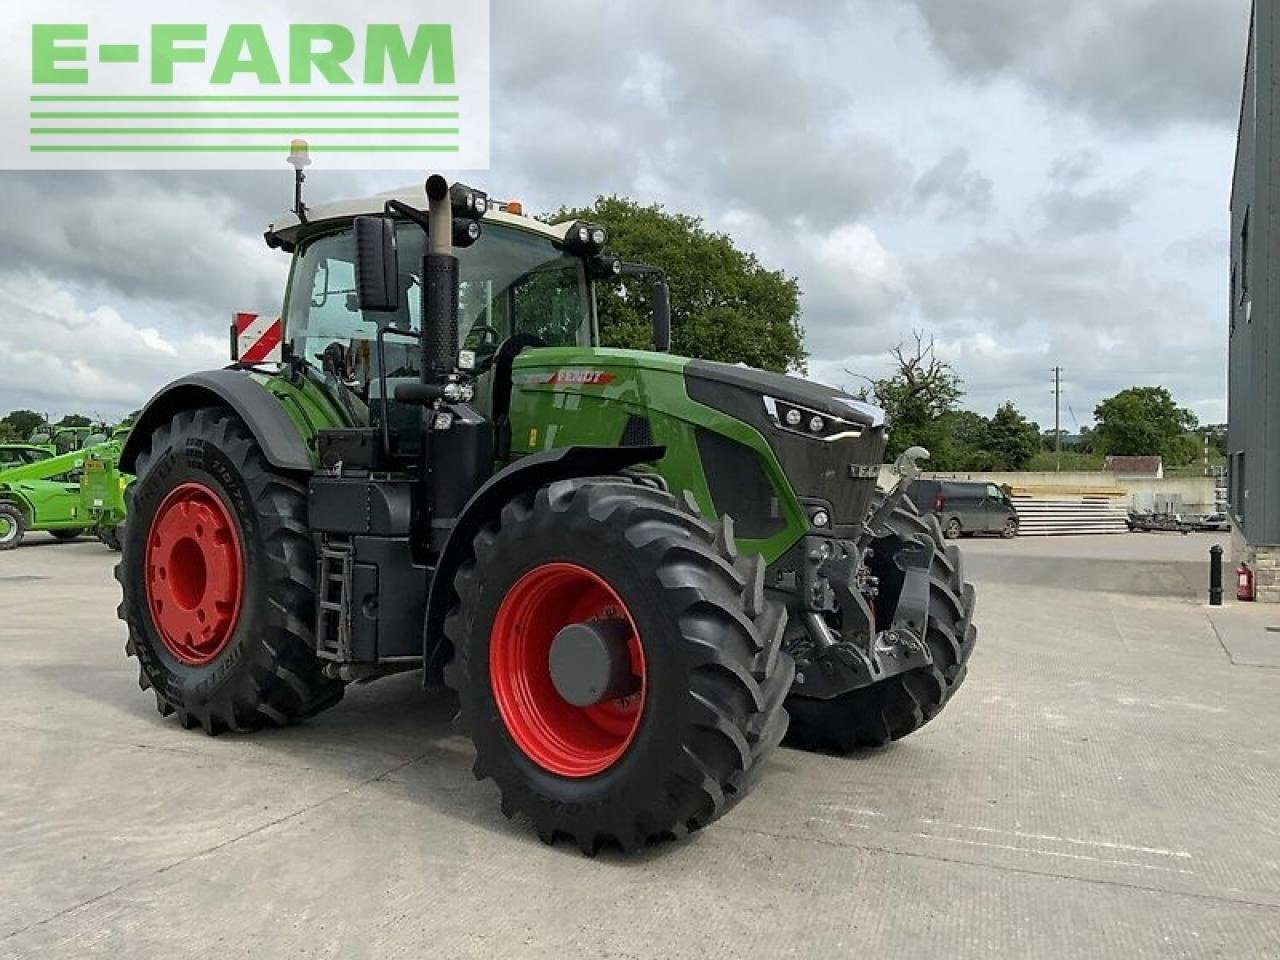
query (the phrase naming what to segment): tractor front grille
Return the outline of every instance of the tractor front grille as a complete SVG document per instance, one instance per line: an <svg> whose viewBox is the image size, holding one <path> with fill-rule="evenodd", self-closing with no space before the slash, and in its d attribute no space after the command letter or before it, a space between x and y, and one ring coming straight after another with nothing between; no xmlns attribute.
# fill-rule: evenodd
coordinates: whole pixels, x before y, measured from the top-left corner
<svg viewBox="0 0 1280 960"><path fill-rule="evenodd" d="M829 507L835 533L848 535L865 520L876 489L876 476L887 446L887 427L869 417L858 420L842 402L848 395L814 384L766 373L692 361L686 369L686 387L690 398L752 426L763 436L778 461L796 498L814 505L816 500ZM854 422L857 434L828 440L781 428L769 415L765 396ZM704 470L709 458L703 453Z"/></svg>

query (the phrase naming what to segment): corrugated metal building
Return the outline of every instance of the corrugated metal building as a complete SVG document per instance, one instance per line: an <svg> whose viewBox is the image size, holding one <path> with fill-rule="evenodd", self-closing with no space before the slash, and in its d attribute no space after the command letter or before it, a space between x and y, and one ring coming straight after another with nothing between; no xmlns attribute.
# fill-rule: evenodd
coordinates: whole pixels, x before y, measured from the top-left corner
<svg viewBox="0 0 1280 960"><path fill-rule="evenodd" d="M1273 296L1280 298L1280 133L1277 129L1280 73L1276 58L1280 27L1280 0L1255 0L1248 44L1231 203L1231 249L1229 319L1229 501L1237 525L1237 558L1255 563L1260 599L1280 600L1280 330Z"/></svg>

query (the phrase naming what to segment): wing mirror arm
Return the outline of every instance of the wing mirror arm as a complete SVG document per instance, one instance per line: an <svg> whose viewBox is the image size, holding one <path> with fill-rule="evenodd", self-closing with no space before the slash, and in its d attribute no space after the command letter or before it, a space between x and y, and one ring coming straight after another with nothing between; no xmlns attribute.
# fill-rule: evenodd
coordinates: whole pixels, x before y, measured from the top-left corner
<svg viewBox="0 0 1280 960"><path fill-rule="evenodd" d="M665 272L660 268L645 264L624 261L617 264L612 272L617 277L655 278L651 294L653 345L655 351L665 353L671 351L671 323L670 290Z"/></svg>

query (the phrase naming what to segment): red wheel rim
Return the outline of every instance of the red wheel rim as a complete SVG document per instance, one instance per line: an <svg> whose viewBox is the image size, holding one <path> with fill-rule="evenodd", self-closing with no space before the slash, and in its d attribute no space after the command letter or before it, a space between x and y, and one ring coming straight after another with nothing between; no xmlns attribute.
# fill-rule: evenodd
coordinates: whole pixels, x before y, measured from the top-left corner
<svg viewBox="0 0 1280 960"><path fill-rule="evenodd" d="M490 637L489 669L491 686L499 712L512 739L529 758L547 771L566 777L584 778L606 771L624 755L640 726L646 691L644 654L633 618L613 588L599 574L573 563L546 563L521 576L499 606ZM630 628L628 642L632 671L639 681L639 690L624 698L578 707L561 698L551 679L549 656L554 636L566 625L607 618L622 618Z"/></svg>
<svg viewBox="0 0 1280 960"><path fill-rule="evenodd" d="M243 555L236 522L218 494L201 483L187 482L171 491L155 513L148 535L144 571L149 609L155 626L167 650L181 662L196 667L211 662L226 648L238 620L243 592Z"/></svg>

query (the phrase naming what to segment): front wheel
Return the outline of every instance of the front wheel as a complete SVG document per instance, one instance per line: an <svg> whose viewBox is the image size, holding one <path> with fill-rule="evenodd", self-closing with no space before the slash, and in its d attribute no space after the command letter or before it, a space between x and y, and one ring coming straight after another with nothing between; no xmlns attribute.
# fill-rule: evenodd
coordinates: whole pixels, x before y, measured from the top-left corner
<svg viewBox="0 0 1280 960"><path fill-rule="evenodd" d="M99 527L96 532L97 539L114 552L121 553L122 545L118 525L112 524L108 524Z"/></svg>
<svg viewBox="0 0 1280 960"><path fill-rule="evenodd" d="M1009 519L1001 530L1001 537L1004 539L1013 539L1017 537L1019 532L1017 520Z"/></svg>
<svg viewBox="0 0 1280 960"><path fill-rule="evenodd" d="M118 612L130 631L125 651L139 660L141 689L154 688L160 714L176 714L184 727L200 727L210 734L282 724L312 715L340 700L344 685L324 677L314 652L315 556L307 519L306 488L298 481L273 470L245 425L226 410L203 409L181 413L154 432L137 462L138 480L128 488L129 521L123 528L123 551L115 572L124 596Z"/></svg>
<svg viewBox="0 0 1280 960"><path fill-rule="evenodd" d="M15 504L11 502L0 502L0 551L13 549L20 545L26 532L26 519L21 509Z"/></svg>
<svg viewBox="0 0 1280 960"><path fill-rule="evenodd" d="M787 717L783 704L794 675L793 662L781 649L786 609L765 598L762 562L738 556L728 529L712 527L682 509L667 493L616 477L559 481L515 499L474 540L474 554L454 579L457 602L444 627L455 653L444 678L460 697L460 724L476 746L475 774L498 783L504 814L529 816L544 842L570 836L588 854L609 841L631 851L652 838L698 830L723 814L747 793L766 757L786 733Z"/></svg>

